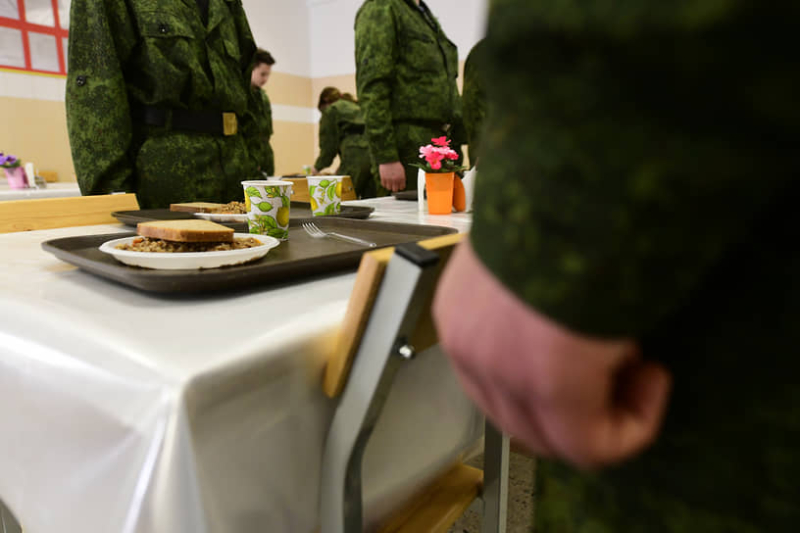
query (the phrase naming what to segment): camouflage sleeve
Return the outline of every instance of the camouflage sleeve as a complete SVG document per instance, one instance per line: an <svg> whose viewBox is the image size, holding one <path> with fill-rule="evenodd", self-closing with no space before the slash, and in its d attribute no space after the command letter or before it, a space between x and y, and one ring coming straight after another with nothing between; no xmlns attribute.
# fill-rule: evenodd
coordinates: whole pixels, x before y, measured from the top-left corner
<svg viewBox="0 0 800 533"><path fill-rule="evenodd" d="M481 40L471 51L466 61L464 71L463 99L463 112L465 128L470 150L470 162L475 163L480 149L480 137L486 116L486 97L481 76L481 57L483 45Z"/></svg>
<svg viewBox="0 0 800 533"><path fill-rule="evenodd" d="M608 21L608 28L583 28L584 18L565 30L563 22L542 23L547 12L539 1L505 0L492 5L487 45L487 91L492 112L485 130L482 167L477 184L474 225L471 240L481 260L505 284L529 304L570 329L597 336L639 336L681 305L725 252L748 232L770 203L785 190L798 166L791 149L773 141L792 138L794 101L789 95L798 88L796 71L765 61L787 52L764 41L739 42L752 28L746 11L724 10L674 12L671 25L663 12L649 24L633 25L624 16ZM520 54L517 50L536 50L536 54ZM647 10L634 14L651 17Z"/></svg>
<svg viewBox="0 0 800 533"><path fill-rule="evenodd" d="M392 88L397 52L394 18L389 4L372 1L364 4L357 16L356 25L356 68L357 88L361 106L364 112L367 137L372 155L378 164L399 161L396 138L392 122L391 104Z"/></svg>
<svg viewBox="0 0 800 533"><path fill-rule="evenodd" d="M319 139L320 153L315 163L314 167L318 170L322 170L329 167L333 162L338 153L339 147L336 114L335 110L329 108L323 114L320 122Z"/></svg>
<svg viewBox="0 0 800 533"><path fill-rule="evenodd" d="M70 143L77 178L82 194L102 194L119 191L135 191L135 180L132 161L129 152L132 139L131 119L126 87L121 66L129 55L136 41L136 35L124 0L73 0L71 7L71 22L68 53L68 74L65 102Z"/></svg>

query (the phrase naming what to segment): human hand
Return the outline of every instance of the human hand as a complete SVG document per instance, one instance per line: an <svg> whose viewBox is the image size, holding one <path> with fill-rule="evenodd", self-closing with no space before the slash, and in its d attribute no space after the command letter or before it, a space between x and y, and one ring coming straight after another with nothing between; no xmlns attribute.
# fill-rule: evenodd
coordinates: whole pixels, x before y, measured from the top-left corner
<svg viewBox="0 0 800 533"><path fill-rule="evenodd" d="M383 187L392 192L396 192L406 189L406 176L405 169L400 161L391 163L381 164L379 168L381 183Z"/></svg>
<svg viewBox="0 0 800 533"><path fill-rule="evenodd" d="M500 283L475 254L468 241L454 253L439 285L434 303L434 317L442 344L467 392L484 412L506 433L512 435L539 456L558 458L584 468L596 467L623 460L647 447L655 440L665 412L671 387L671 376L662 365L642 359L635 341L631 339L607 340L587 337L568 330L531 308Z"/></svg>

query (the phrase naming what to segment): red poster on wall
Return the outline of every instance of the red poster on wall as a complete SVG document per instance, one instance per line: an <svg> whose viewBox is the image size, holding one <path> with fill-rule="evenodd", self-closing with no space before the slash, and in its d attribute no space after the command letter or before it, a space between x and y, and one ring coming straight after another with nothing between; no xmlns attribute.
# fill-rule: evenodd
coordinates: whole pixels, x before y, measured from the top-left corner
<svg viewBox="0 0 800 533"><path fill-rule="evenodd" d="M0 0L0 69L62 75L66 75L69 14L70 0Z"/></svg>

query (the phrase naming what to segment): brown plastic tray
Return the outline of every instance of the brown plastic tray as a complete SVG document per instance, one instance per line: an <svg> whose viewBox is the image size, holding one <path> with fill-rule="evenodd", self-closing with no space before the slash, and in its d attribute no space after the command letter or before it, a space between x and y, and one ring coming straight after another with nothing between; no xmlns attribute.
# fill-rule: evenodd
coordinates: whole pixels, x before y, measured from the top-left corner
<svg viewBox="0 0 800 533"><path fill-rule="evenodd" d="M312 222L325 231L333 231L375 242L380 247L394 246L402 243L415 242L438 236L455 233L456 229L438 226L403 224L341 218L319 217L312 219L291 219L289 240L269 252L266 257L248 264L205 270L152 270L124 265L109 255L99 251L99 246L109 240L134 235L120 233L62 238L44 242L41 247L62 260L93 274L145 291L165 293L193 293L217 291L297 280L343 270L356 269L364 252L373 249L328 238L316 239L306 234L300 224L307 221Z"/></svg>
<svg viewBox="0 0 800 533"><path fill-rule="evenodd" d="M156 220L182 220L195 218L193 213L174 211L164 208L162 209L149 209L129 211L119 211L111 214L122 223L135 228L138 223ZM339 218L366 219L374 212L374 208L362 206L347 206L343 205L340 214L328 216ZM309 218L313 216L309 203L297 202L291 202L290 218ZM224 222L223 224L241 232L247 232L246 223L230 223Z"/></svg>

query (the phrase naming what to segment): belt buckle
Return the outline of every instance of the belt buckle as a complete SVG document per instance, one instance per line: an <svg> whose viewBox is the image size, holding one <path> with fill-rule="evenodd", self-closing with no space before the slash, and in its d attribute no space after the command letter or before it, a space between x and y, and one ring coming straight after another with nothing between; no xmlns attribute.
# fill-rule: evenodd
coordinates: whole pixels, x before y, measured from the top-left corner
<svg viewBox="0 0 800 533"><path fill-rule="evenodd" d="M237 134L238 128L238 123L237 114L230 112L222 112L223 124L223 134L226 136L232 136Z"/></svg>

